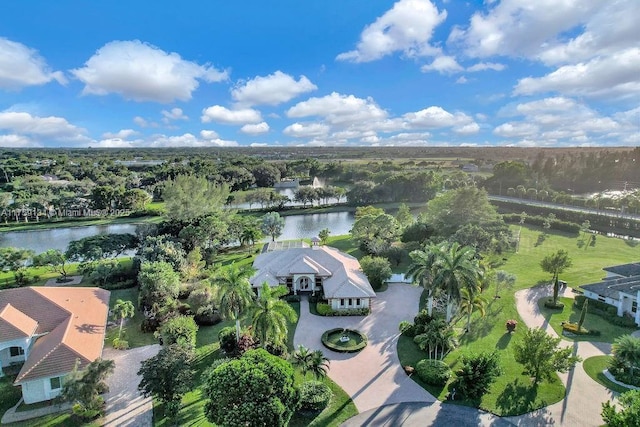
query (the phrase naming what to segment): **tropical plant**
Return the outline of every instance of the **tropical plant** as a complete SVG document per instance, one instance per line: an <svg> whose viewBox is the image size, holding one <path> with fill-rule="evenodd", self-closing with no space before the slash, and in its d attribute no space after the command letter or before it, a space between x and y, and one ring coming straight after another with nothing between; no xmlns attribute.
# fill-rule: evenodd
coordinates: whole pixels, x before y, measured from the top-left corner
<svg viewBox="0 0 640 427"><path fill-rule="evenodd" d="M630 390L620 395L618 399L619 405L613 404L609 401L602 403L602 417L608 427L640 427L640 390Z"/></svg>
<svg viewBox="0 0 640 427"><path fill-rule="evenodd" d="M465 330L469 333L471 324L471 318L474 310L479 312L482 317L484 317L487 300L482 295L479 287L472 288L466 287L460 290L461 297L459 305L461 313L467 317L467 320Z"/></svg>
<svg viewBox="0 0 640 427"><path fill-rule="evenodd" d="M218 287L218 305L223 318L236 320L236 341L240 341L240 335L241 331L240 324L240 317L251 305L254 298L254 294L249 281L249 277L253 274L253 270L247 268L241 269L234 264L221 269L216 273L212 279L213 284Z"/></svg>
<svg viewBox="0 0 640 427"><path fill-rule="evenodd" d="M198 332L198 326L195 322L192 316L180 316L172 317L163 324L157 333L162 338L162 342L166 345L176 344L192 350L195 349L197 330Z"/></svg>
<svg viewBox="0 0 640 427"><path fill-rule="evenodd" d="M499 357L497 351L485 352L473 355L463 355L462 360L462 367L456 371L456 379L452 385L458 393L467 398L472 399L478 399L484 395L495 380L502 372L500 366Z"/></svg>
<svg viewBox="0 0 640 427"><path fill-rule="evenodd" d="M424 351L428 352L430 358L439 358L441 361L449 352L455 348L457 344L453 328L442 319L434 319L425 325L417 329L421 332L414 337L414 342Z"/></svg>
<svg viewBox="0 0 640 427"><path fill-rule="evenodd" d="M302 345L299 345L297 349L291 354L290 359L292 365L299 368L302 372L304 377L306 378L306 374L309 372L312 355L312 353L309 349Z"/></svg>
<svg viewBox="0 0 640 427"><path fill-rule="evenodd" d="M559 290L559 276L564 270L572 265L572 261L569 256L567 251L563 249L559 249L556 253L545 256L540 263L542 270L551 274L552 274L552 281L554 286L553 295L553 305L557 305Z"/></svg>
<svg viewBox="0 0 640 427"><path fill-rule="evenodd" d="M293 322L297 321L297 314L289 304L280 298L288 293L288 289L284 286L272 288L266 283L263 283L258 297L253 306L250 310L252 322L252 330L255 337L259 340L262 345L269 343L276 344L284 344L286 340L288 332L288 321Z"/></svg>
<svg viewBox="0 0 640 427"><path fill-rule="evenodd" d="M430 317L432 315L434 294L436 287L433 283L433 275L432 268L435 262L439 249L438 245L430 245L421 250L412 251L409 255L412 261L407 271L407 276L411 279L414 284L418 284L424 288L428 293L427 310Z"/></svg>
<svg viewBox="0 0 640 427"><path fill-rule="evenodd" d="M478 285L479 271L478 263L475 257L475 250L470 247L462 247L456 242L452 243L444 242L437 251L432 270L433 278L433 285L438 288L443 290L447 296L447 303L446 322L449 323L452 318L452 313L453 305L462 299L461 290L466 287L472 287Z"/></svg>
<svg viewBox="0 0 640 427"><path fill-rule="evenodd" d="M313 411L320 411L326 407L333 396L333 392L325 383L318 381L305 381L300 387L300 401L302 410Z"/></svg>
<svg viewBox="0 0 640 427"><path fill-rule="evenodd" d="M625 367L624 369L628 370L631 377L633 378L635 369L640 367L640 338L637 338L630 335L623 335L615 340L612 346L612 351L614 358L612 364ZM589 299L585 299L585 305L588 300Z"/></svg>
<svg viewBox="0 0 640 427"><path fill-rule="evenodd" d="M113 314L115 318L119 319L119 324L118 341L121 337L122 329L123 329L124 319L129 317L133 317L135 313L135 309L133 303L130 301L125 301L121 299L118 299L115 304L112 310Z"/></svg>
<svg viewBox="0 0 640 427"><path fill-rule="evenodd" d="M100 395L107 391L106 377L113 372L116 363L112 360L107 360L97 359L89 364L83 369L79 369L79 361L70 375L66 378L60 395L62 400L71 403L74 414L85 419L92 419L101 413L103 409L104 400Z"/></svg>
<svg viewBox="0 0 640 427"><path fill-rule="evenodd" d="M311 354L309 365L309 371L316 379L320 379L326 377L329 366L329 359L323 354L321 350L314 350Z"/></svg>

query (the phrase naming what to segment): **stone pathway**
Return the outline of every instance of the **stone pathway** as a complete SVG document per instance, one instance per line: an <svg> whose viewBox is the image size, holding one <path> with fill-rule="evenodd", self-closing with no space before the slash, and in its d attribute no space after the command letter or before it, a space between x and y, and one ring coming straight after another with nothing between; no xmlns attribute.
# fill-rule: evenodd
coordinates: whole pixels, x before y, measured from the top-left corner
<svg viewBox="0 0 640 427"><path fill-rule="evenodd" d="M567 395L562 401L533 412L519 416L506 418L517 425L526 426L547 426L551 425L572 426L600 426L604 423L600 415L602 403L612 399L616 394L593 380L586 374L580 362L569 373L559 375L567 390ZM515 295L518 312L527 326L544 328L550 335L557 336L547 319L541 314L537 304L539 299L552 294L552 286L540 286L519 291ZM568 341L563 339L561 345L574 348L573 354L578 355L584 359L594 356L610 354L612 344L596 342L578 342ZM562 296L575 297L568 288Z"/></svg>
<svg viewBox="0 0 640 427"><path fill-rule="evenodd" d="M119 426L140 427L149 427L153 425L153 409L151 397L143 398L137 389L140 379L137 375L141 362L156 355L160 349L158 344L122 351L106 348L103 353L103 358L113 360L116 364L114 373L108 377L109 393L105 395L106 409L106 414L102 421L104 426L113 427Z"/></svg>

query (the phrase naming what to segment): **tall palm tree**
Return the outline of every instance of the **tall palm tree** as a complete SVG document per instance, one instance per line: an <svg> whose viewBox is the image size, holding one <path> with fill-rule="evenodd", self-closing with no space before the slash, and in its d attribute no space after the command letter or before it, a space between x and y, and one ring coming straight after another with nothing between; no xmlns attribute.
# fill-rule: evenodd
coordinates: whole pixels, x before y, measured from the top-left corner
<svg viewBox="0 0 640 427"><path fill-rule="evenodd" d="M432 269L439 250L439 245L427 245L424 250L417 250L413 251L409 254L412 262L407 271L407 276L411 278L413 282L423 287L428 293L428 299L427 310L430 317L432 315L434 294L436 289L433 285L432 276L433 278Z"/></svg>
<svg viewBox="0 0 640 427"><path fill-rule="evenodd" d="M311 353L311 357L309 365L309 370L314 376L318 380L322 378L326 377L329 366L329 360L320 350L316 350Z"/></svg>
<svg viewBox="0 0 640 427"><path fill-rule="evenodd" d="M118 339L120 339L123 327L123 323L125 318L129 317L133 317L135 313L135 309L133 303L130 301L125 301L121 299L118 299L115 304L112 310L114 317L120 320Z"/></svg>
<svg viewBox="0 0 640 427"><path fill-rule="evenodd" d="M271 288L267 283L263 283L259 296L251 309L252 326L254 335L264 346L268 342L276 345L285 344L288 333L288 321L293 322L297 321L297 315L294 309L286 302L279 298L289 293L286 287L281 287Z"/></svg>
<svg viewBox="0 0 640 427"><path fill-rule="evenodd" d="M231 265L218 271L218 272L212 279L213 284L217 286L218 304L221 313L224 318L236 320L236 339L238 343L240 339L240 317L251 305L255 296L248 278L253 274L253 270L249 268L241 269L233 263Z"/></svg>
<svg viewBox="0 0 640 427"><path fill-rule="evenodd" d="M460 311L467 316L467 322L465 330L468 332L470 331L471 318L474 310L478 311L483 318L484 316L487 303L486 299L481 295L481 291L479 287L471 288L466 287L461 290Z"/></svg>
<svg viewBox="0 0 640 427"><path fill-rule="evenodd" d="M445 242L440 245L432 270L433 278L433 286L443 290L447 296L447 306L446 319L447 323L451 322L453 305L461 300L461 288L478 286L479 274L478 262L475 258L475 249L467 246L461 246L456 242L453 243Z"/></svg>

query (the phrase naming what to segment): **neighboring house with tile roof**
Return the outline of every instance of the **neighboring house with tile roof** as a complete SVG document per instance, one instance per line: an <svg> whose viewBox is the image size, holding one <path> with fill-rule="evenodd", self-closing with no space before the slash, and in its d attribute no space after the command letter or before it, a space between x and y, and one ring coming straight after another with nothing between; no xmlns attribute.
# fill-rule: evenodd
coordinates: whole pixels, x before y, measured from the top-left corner
<svg viewBox="0 0 640 427"><path fill-rule="evenodd" d="M3 376L2 367L23 363L14 384L21 387L24 402L28 404L52 399L58 396L62 388L64 377L70 373L78 362L80 370L102 355L109 304L109 292L100 288L86 287L26 287L0 291L0 376Z"/></svg>
<svg viewBox="0 0 640 427"><path fill-rule="evenodd" d="M640 311L637 306L640 302L640 262L639 262L603 268L608 274L602 281L580 286L583 290L585 297L603 302L616 307L618 316L629 315L635 319L636 324L640 326Z"/></svg>
<svg viewBox="0 0 640 427"><path fill-rule="evenodd" d="M284 285L294 294L307 293L314 294L319 293L324 295L332 309L339 310L358 308L371 308L371 300L377 296L372 288L357 259L332 247L320 246L315 240L313 247L302 247L283 249L269 249L257 256L253 264L256 272L250 280L253 287L258 290L265 282L272 287Z"/></svg>

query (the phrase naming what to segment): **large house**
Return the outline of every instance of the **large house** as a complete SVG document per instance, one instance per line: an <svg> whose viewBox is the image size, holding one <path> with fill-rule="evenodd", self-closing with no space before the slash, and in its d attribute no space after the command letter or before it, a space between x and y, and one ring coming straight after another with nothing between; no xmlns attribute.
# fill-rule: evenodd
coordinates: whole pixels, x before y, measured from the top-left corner
<svg viewBox="0 0 640 427"><path fill-rule="evenodd" d="M24 402L29 404L52 399L60 394L65 376L72 372L77 363L79 370L102 356L109 305L109 292L100 288L86 287L27 287L0 291L0 376L4 376L2 367L23 364L13 384L21 387Z"/></svg>
<svg viewBox="0 0 640 427"><path fill-rule="evenodd" d="M319 239L315 238L311 247L298 241L298 247L284 246L279 242L275 242L267 246L263 252L255 258L253 266L256 270L255 274L250 280L252 286L258 290L265 282L272 287L284 285L294 294L308 293L314 295L318 293L323 294L333 310L340 310L358 308L371 308L371 299L376 296L357 259L332 247L318 245Z"/></svg>
<svg viewBox="0 0 640 427"><path fill-rule="evenodd" d="M584 294L587 298L597 300L616 307L618 316L629 315L633 316L637 325L640 325L640 310L638 310L638 303L640 300L640 262L639 262L603 268L607 274L605 278L599 282L582 286Z"/></svg>

